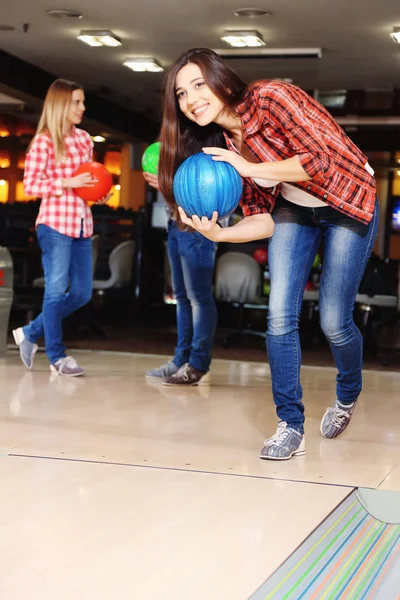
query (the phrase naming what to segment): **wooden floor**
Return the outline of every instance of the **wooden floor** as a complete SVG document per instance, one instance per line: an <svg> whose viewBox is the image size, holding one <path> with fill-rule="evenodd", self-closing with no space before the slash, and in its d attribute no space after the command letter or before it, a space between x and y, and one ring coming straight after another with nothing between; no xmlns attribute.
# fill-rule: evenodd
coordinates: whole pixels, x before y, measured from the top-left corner
<svg viewBox="0 0 400 600"><path fill-rule="evenodd" d="M73 354L88 371L84 379L51 378L45 356L39 352L32 373L23 368L16 350L0 361L1 398L0 403L0 599L5 600L194 600L246 600L344 498L357 486L400 490L400 373L369 371L364 373L364 390L349 430L339 440L324 440L319 433L319 420L335 396L335 369L304 366L302 378L307 415L306 455L281 464L257 458L264 439L275 431L276 422L267 363L214 360L210 388L171 389L144 380L144 371L163 362L164 356L82 351Z"/></svg>

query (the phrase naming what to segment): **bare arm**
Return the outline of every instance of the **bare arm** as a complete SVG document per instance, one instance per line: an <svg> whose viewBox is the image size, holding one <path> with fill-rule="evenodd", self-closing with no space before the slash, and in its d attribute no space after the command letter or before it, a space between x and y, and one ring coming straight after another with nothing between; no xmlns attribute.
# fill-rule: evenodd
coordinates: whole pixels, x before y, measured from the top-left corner
<svg viewBox="0 0 400 600"><path fill-rule="evenodd" d="M218 241L234 243L242 243L254 240L258 240L268 238L272 236L274 229L274 223L270 214L259 214L246 217L241 221L230 227L224 228L220 228L218 235Z"/></svg>
<svg viewBox="0 0 400 600"><path fill-rule="evenodd" d="M213 156L213 160L217 162L220 161L230 163L238 172L242 177L249 178L259 178L278 181L293 182L310 180L311 178L303 168L297 155L281 161L255 163L251 163L235 152L220 148L208 147L203 149L203 152Z"/></svg>
<svg viewBox="0 0 400 600"><path fill-rule="evenodd" d="M215 211L211 220L209 220L205 217L200 218L194 215L192 218L187 217L183 210L178 208L182 222L196 230L212 241L219 242L242 243L254 240L264 239L272 236L274 229L274 223L270 214L266 213L248 216L241 221L230 227L222 228L217 224L218 214Z"/></svg>
<svg viewBox="0 0 400 600"><path fill-rule="evenodd" d="M259 178L278 181L293 182L310 180L311 178L303 168L297 156L295 156L288 159L280 161L268 162L254 164L250 164L249 171L249 177L254 178Z"/></svg>

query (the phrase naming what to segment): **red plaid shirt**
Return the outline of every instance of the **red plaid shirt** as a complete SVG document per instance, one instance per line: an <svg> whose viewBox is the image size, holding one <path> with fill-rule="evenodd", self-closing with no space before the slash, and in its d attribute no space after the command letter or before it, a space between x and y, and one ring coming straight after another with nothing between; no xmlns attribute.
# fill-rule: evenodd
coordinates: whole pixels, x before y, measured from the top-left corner
<svg viewBox="0 0 400 600"><path fill-rule="evenodd" d="M289 183L349 216L366 224L371 220L376 200L375 179L365 169L367 158L348 137L324 107L305 92L296 86L278 81L262 80L250 85L242 102L238 105L237 109L242 121L245 144L260 162L282 161L297 155L303 168L312 179L303 182ZM244 184L241 205L244 216L272 212L276 198L280 191L280 184L273 188L261 188L251 179L244 179ZM229 136L225 134L228 149L237 152Z"/></svg>
<svg viewBox="0 0 400 600"><path fill-rule="evenodd" d="M44 224L67 236L79 238L83 226L83 237L90 237L93 232L93 222L91 210L88 204L78 196L72 188L62 188L62 179L71 178L81 164L92 160L93 148L93 143L88 133L81 129L73 128L71 135L65 138L66 152L64 160L56 162L53 144L49 135L41 134L35 137L32 145L26 157L24 177L24 187L26 195L40 197L42 199L36 225Z"/></svg>

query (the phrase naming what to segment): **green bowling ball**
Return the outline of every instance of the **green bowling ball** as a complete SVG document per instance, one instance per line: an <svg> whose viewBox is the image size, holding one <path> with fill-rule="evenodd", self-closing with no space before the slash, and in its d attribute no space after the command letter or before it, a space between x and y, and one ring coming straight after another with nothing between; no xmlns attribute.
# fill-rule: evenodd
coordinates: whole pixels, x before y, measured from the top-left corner
<svg viewBox="0 0 400 600"><path fill-rule="evenodd" d="M321 264L321 257L319 253L317 253L313 263L313 268L318 268Z"/></svg>
<svg viewBox="0 0 400 600"><path fill-rule="evenodd" d="M142 159L142 167L143 171L153 174L158 174L158 165L160 154L161 145L160 142L155 142L147 147L143 154Z"/></svg>

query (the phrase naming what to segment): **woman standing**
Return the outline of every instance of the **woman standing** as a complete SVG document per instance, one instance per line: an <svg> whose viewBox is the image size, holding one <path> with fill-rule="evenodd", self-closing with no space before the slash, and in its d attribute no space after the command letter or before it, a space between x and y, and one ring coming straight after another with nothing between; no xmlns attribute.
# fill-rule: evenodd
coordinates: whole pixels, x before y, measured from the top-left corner
<svg viewBox="0 0 400 600"><path fill-rule="evenodd" d="M89 301L92 294L92 244L93 222L90 206L75 193L75 188L92 186L95 182L89 173L73 176L80 165L92 160L93 144L89 134L76 126L81 123L85 109L83 88L74 82L58 79L49 87L38 127L26 157L24 180L25 194L42 198L36 225L37 236L42 253L45 287L42 313L26 326L12 331L15 341L19 347L22 361L28 369L32 368L38 340L44 336L46 353L49 359L51 371L64 376L79 376L84 374L84 370L72 357L67 356L62 340L62 320ZM102 200L107 201L110 195Z"/></svg>
<svg viewBox="0 0 400 600"><path fill-rule="evenodd" d="M284 460L305 453L304 416L300 378L301 356L298 330L303 293L319 244L324 240L324 260L320 290L321 326L329 342L337 367L337 397L322 419L321 434L331 439L341 434L349 423L362 387L362 337L352 318L356 294L377 233L378 211L373 173L363 153L355 146L322 105L296 86L279 81L263 80L246 86L236 73L212 50L200 48L188 51L179 58L167 76L165 84L159 177L161 192L172 208L176 208L172 185L175 172L184 159L198 150L200 131L212 127L215 143L207 136L203 150L216 160L229 162L245 180L241 203L244 219L233 227L219 228L216 212L210 220L196 216L191 219L179 208L181 221L215 242L244 242L271 237L269 248L269 265L271 288L268 319L267 348L271 370L273 395L280 421L276 433L265 442L260 456L265 459Z"/></svg>
<svg viewBox="0 0 400 600"><path fill-rule="evenodd" d="M193 386L210 384L210 367L212 356L212 350L217 320L217 311L213 295L212 284L217 244L195 231L183 231L179 229L176 217L176 211L168 211L168 253L172 277L172 285L177 305L177 343L173 357L169 362L146 373L146 379L161 379L163 385ZM158 176L150 173L144 173L145 181L159 190Z"/></svg>

